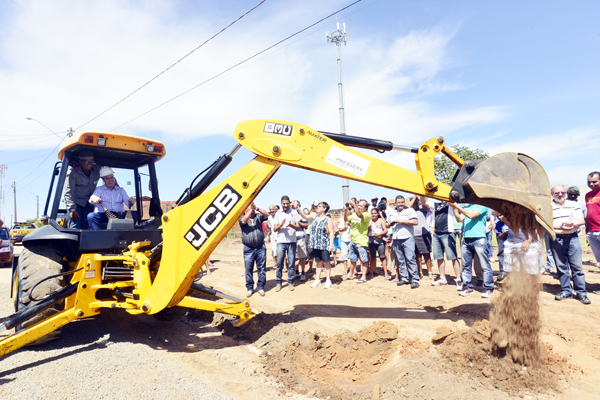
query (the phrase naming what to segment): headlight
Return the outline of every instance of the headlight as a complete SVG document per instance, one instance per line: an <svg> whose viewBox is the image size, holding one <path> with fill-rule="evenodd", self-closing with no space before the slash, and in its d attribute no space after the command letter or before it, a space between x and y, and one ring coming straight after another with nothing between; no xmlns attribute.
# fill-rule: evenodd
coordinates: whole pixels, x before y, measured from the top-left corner
<svg viewBox="0 0 600 400"><path fill-rule="evenodd" d="M4 248L0 248L0 253L9 252L10 252L10 248L8 247L2 247Z"/></svg>

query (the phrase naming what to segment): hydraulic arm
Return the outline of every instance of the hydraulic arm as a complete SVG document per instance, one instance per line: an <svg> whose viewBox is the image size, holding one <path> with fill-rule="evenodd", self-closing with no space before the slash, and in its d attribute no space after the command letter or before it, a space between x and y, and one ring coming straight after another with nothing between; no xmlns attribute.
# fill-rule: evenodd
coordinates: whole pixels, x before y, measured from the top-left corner
<svg viewBox="0 0 600 400"><path fill-rule="evenodd" d="M545 228L553 237L549 181L542 167L534 160L524 154L504 153L481 162L464 161L445 146L442 136L432 139L417 147L398 146L386 141L319 132L305 125L280 120L250 120L237 125L234 135L239 144L258 155L249 163L222 182L206 190L227 164L239 147L221 157L199 183L185 193L179 206L161 215L163 243L151 250L146 242L134 242L121 255L85 254L71 266L72 276L68 285L44 301L44 305L33 311L28 308L6 319L0 329L11 328L60 301L65 301L64 310L1 340L0 355L6 354L43 336L75 319L96 315L103 308L120 308L131 314L156 314L169 307L189 307L238 315L240 325L254 316L247 300L236 299L208 288L193 284L194 279L208 257L279 168L283 164L446 201L475 203L491 207L504 214L511 228L542 232ZM348 146L385 151L398 150L415 153L416 173L360 152ZM450 186L435 180L434 157L442 152L461 169ZM107 265L119 265L113 271L120 275L124 270L131 278L107 283L102 277ZM230 300L228 304L204 300L188 296L190 289Z"/></svg>

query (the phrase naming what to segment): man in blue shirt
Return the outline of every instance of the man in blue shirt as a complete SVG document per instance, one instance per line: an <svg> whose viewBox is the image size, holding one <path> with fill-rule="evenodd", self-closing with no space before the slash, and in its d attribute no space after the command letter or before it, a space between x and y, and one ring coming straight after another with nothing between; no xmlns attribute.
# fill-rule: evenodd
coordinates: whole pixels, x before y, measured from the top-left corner
<svg viewBox="0 0 600 400"><path fill-rule="evenodd" d="M462 246L462 274L463 289L459 294L462 296L468 296L474 294L474 287L472 281L472 265L474 257L477 257L484 273L484 283L483 285L484 291L480 297L487 298L493 296L494 283L492 270L486 252L487 239L486 230L487 217L491 214L491 210L483 206L470 204L463 207L455 203L449 203L454 210L455 216L458 222L464 221L463 227L464 235Z"/></svg>
<svg viewBox="0 0 600 400"><path fill-rule="evenodd" d="M100 168L99 175L105 184L96 188L88 201L95 206L94 212L90 212L87 216L89 227L94 230L98 230L103 229L103 224L107 223L109 219L105 212L104 208L116 217L123 220L126 216L125 203L129 206L135 203L135 198L130 198L124 189L117 185L113 170L109 167L104 167ZM132 211L132 219L137 222L137 213ZM102 209L100 203L104 206Z"/></svg>

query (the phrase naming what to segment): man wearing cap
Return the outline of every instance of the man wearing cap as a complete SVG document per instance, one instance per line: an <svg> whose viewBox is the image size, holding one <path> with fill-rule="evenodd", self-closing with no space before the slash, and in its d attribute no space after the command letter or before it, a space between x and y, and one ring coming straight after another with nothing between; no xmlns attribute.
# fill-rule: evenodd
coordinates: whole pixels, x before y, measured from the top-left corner
<svg viewBox="0 0 600 400"><path fill-rule="evenodd" d="M124 219L126 215L124 204L126 201L130 207L136 200L132 197L130 198L124 189L117 185L112 168L104 166L100 169L99 174L103 181L104 185L97 187L89 199L90 203L96 205L94 211L88 214L87 218L90 228L94 230L98 230L102 229L102 224L108 223L108 218L103 207L99 205L100 201L109 212L110 212L120 219ZM133 219L137 221L137 213L132 212Z"/></svg>
<svg viewBox="0 0 600 400"><path fill-rule="evenodd" d="M378 198L377 196L373 196L371 199L371 206L370 204L368 208L369 214L373 208L377 208L378 204Z"/></svg>
<svg viewBox="0 0 600 400"><path fill-rule="evenodd" d="M99 167L94 164L94 153L90 150L83 150L78 154L79 165L73 167L67 172L67 176L65 188L65 203L68 213L69 229L88 229L87 215L93 211L93 206L87 202L94 191L100 178L99 173Z"/></svg>

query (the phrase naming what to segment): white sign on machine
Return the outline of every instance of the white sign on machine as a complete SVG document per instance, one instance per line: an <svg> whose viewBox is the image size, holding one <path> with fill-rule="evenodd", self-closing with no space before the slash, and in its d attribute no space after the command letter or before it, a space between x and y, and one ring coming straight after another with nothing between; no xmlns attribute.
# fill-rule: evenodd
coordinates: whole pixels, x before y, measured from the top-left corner
<svg viewBox="0 0 600 400"><path fill-rule="evenodd" d="M325 160L327 162L362 178L364 177L370 165L370 161L339 148L332 146Z"/></svg>

